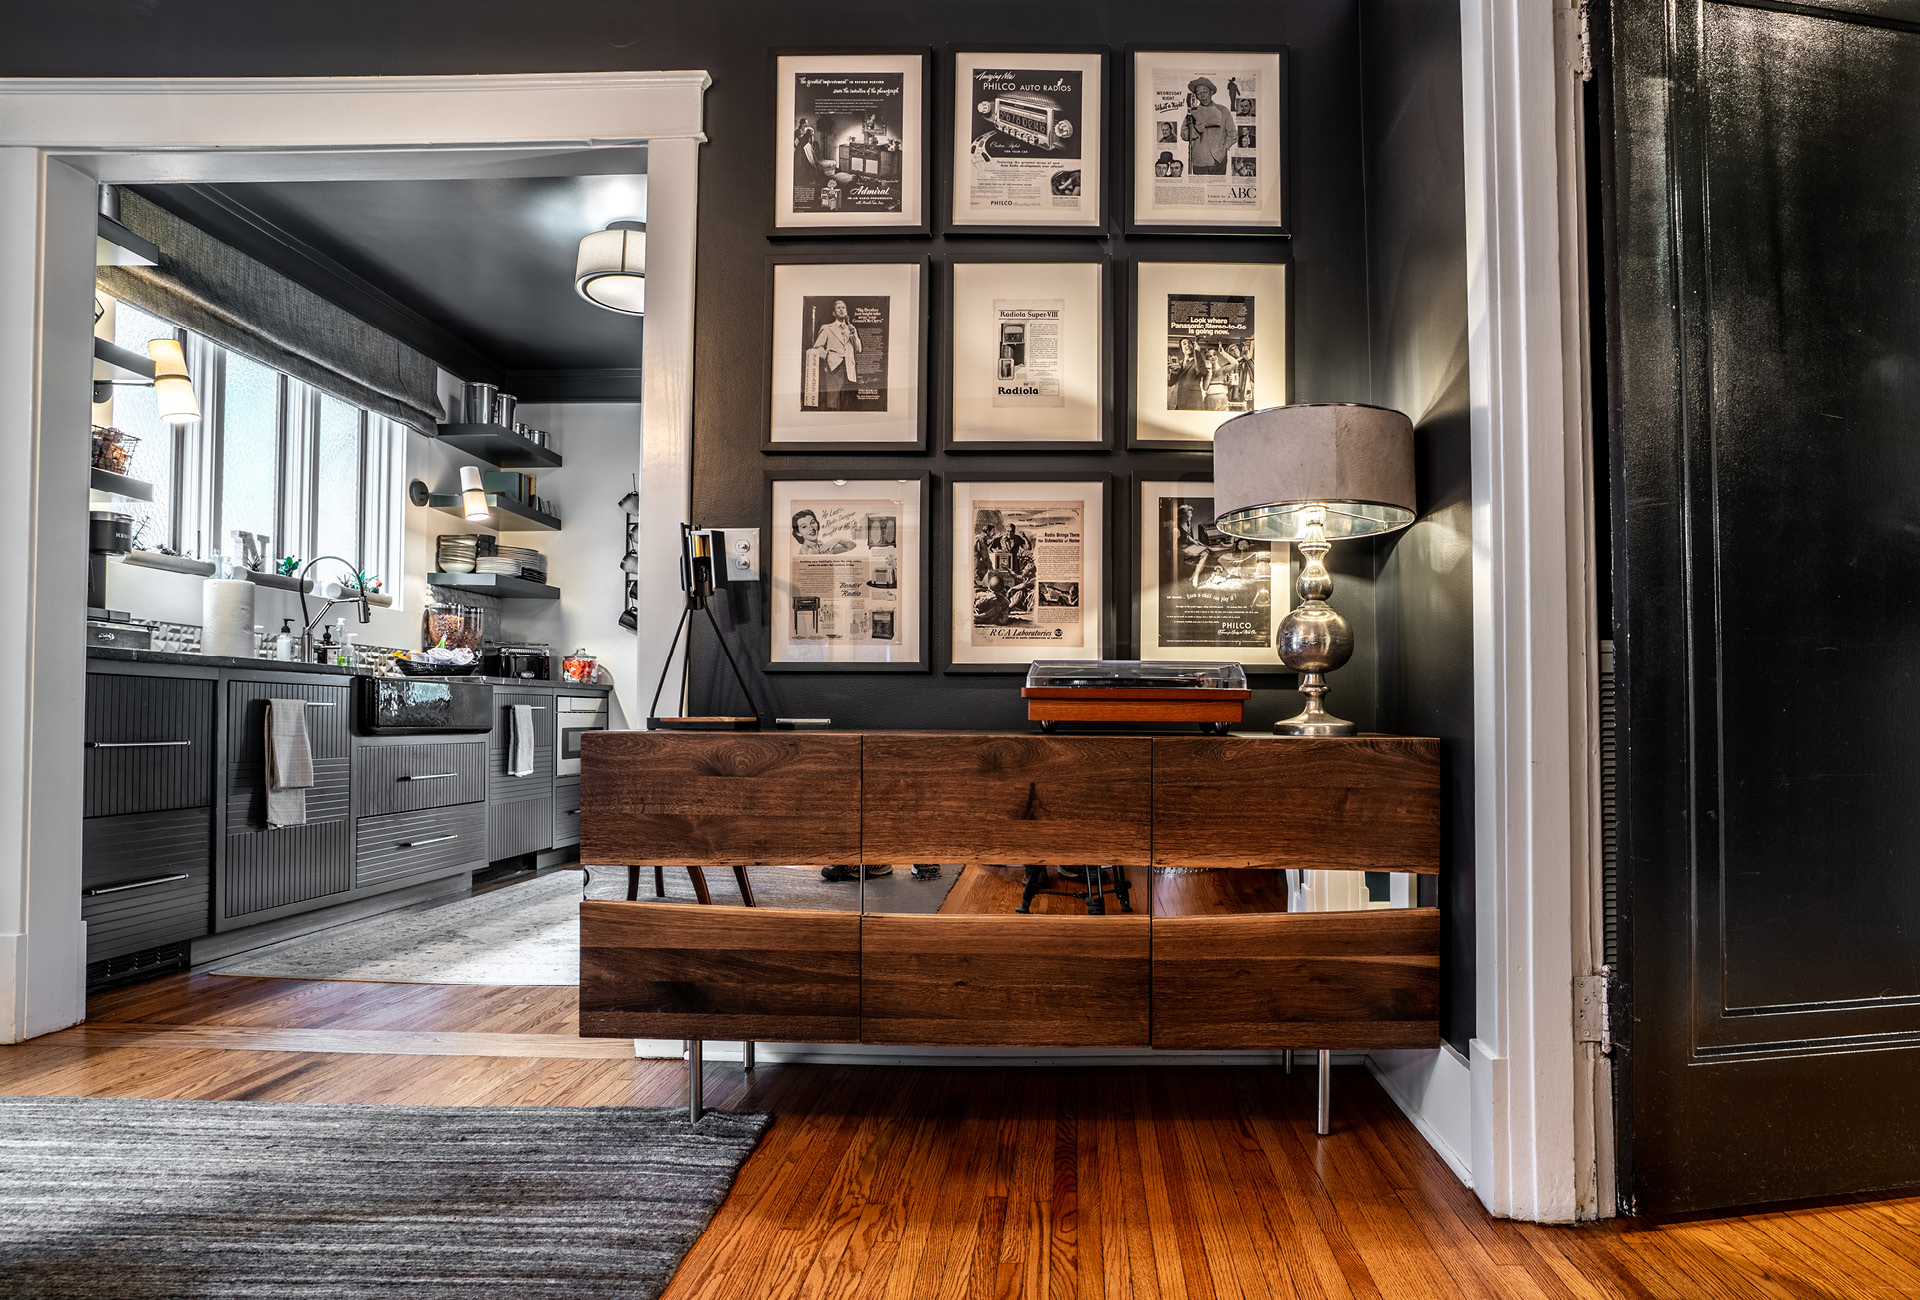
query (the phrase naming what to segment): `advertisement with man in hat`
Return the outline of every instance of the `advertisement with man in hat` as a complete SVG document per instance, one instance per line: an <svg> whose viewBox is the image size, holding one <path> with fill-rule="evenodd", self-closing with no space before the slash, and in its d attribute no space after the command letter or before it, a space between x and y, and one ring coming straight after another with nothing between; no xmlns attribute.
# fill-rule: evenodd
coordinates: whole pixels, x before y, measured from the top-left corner
<svg viewBox="0 0 1920 1300"><path fill-rule="evenodd" d="M1259 72L1249 68L1179 68L1163 65L1152 70L1152 109L1154 122L1153 199L1156 205L1256 211L1261 207L1256 149L1258 116L1264 106Z"/></svg>

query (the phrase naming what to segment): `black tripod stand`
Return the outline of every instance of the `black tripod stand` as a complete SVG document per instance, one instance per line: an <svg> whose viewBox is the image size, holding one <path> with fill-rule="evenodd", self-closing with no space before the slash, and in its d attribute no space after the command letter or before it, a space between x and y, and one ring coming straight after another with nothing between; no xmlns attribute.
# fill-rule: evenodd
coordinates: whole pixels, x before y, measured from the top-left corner
<svg viewBox="0 0 1920 1300"><path fill-rule="evenodd" d="M750 709L755 707L749 689L709 604L715 590L710 534L683 523L681 527L682 539L681 574L686 601L668 650L649 710L649 729L658 728L661 721L657 716L657 705L682 633L692 612L699 610L705 613L722 651ZM689 664L683 659L682 694L684 698Z"/></svg>

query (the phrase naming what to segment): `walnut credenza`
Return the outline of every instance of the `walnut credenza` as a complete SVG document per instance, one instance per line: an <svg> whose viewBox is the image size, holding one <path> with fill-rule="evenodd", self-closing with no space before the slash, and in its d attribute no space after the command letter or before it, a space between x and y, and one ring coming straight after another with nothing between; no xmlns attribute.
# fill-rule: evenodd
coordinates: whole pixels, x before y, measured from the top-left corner
<svg viewBox="0 0 1920 1300"><path fill-rule="evenodd" d="M587 1036L936 1045L1214 1049L1387 1049L1438 1045L1439 914L1436 908L1286 911L1284 869L1435 873L1439 865L1439 742L1423 738L1081 736L981 733L747 733L597 732L582 738L582 861L591 864L716 868L744 865L967 864L935 914L586 900L581 909L580 1033ZM1091 916L1064 898L1030 916L1012 913L1020 889L1006 878L1024 864L1126 866L1134 878L1135 911Z"/></svg>

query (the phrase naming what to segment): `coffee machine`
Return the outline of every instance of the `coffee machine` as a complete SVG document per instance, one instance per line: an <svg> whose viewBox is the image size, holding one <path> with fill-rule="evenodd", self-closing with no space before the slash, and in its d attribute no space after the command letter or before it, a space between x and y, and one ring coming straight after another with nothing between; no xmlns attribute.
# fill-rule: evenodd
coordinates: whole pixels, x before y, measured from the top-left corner
<svg viewBox="0 0 1920 1300"><path fill-rule="evenodd" d="M125 555L132 549L131 541L132 521L130 516L111 510L97 509L90 512L89 525L89 560L87 590L88 618L95 621L128 622L130 616L123 611L111 611L106 608L106 566L109 557Z"/></svg>

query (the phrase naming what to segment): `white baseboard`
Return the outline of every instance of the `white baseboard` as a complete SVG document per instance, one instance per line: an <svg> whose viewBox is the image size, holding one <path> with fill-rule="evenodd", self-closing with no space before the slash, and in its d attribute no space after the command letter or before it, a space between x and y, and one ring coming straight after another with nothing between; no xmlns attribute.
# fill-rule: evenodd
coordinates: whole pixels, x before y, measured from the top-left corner
<svg viewBox="0 0 1920 1300"><path fill-rule="evenodd" d="M1473 1188L1472 1166L1467 1154L1471 1149L1471 1071L1467 1061L1448 1045L1438 1049L1376 1052L1368 1055L1368 1066L1383 1088L1466 1187Z"/></svg>

